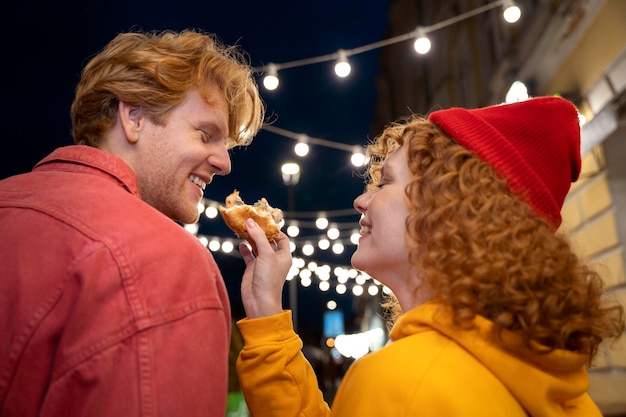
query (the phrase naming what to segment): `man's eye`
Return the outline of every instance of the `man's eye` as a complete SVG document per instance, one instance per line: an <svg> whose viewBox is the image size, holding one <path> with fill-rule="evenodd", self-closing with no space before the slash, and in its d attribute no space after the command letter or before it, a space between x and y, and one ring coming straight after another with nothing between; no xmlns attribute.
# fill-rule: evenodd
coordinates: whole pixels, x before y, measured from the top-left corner
<svg viewBox="0 0 626 417"><path fill-rule="evenodd" d="M201 131L202 142L207 143L210 141L211 137L211 136L208 132L204 131Z"/></svg>

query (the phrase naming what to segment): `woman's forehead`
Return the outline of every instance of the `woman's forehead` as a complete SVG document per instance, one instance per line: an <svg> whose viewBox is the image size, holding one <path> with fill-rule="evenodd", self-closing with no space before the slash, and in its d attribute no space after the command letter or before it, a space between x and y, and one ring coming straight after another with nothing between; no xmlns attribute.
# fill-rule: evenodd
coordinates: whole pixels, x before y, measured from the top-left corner
<svg viewBox="0 0 626 417"><path fill-rule="evenodd" d="M390 152L385 159L384 164L385 169L389 170L394 168L392 167L401 164L403 164L406 156L406 150L404 146L400 146Z"/></svg>

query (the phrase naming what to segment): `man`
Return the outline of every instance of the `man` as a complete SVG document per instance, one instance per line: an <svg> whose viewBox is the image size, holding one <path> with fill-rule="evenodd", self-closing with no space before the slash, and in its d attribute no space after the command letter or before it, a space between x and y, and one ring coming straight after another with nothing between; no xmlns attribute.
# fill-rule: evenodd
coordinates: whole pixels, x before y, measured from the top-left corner
<svg viewBox="0 0 626 417"><path fill-rule="evenodd" d="M190 30L179 32L124 33L117 36L85 66L71 109L74 145L59 148L38 163L32 172L0 180L0 263L3 267L0 284L0 416L224 416L226 408L229 345L231 325L230 308L221 274L209 251L178 224L198 221L198 204L214 176L230 173L229 147L247 145L260 127L265 112L250 68L239 50L221 45L213 35Z"/></svg>

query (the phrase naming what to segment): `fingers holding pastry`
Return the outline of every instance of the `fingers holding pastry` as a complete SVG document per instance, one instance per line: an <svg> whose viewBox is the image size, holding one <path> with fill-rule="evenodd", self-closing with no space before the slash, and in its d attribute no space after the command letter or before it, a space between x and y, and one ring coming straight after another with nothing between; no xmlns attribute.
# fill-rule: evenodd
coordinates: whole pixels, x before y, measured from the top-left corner
<svg viewBox="0 0 626 417"><path fill-rule="evenodd" d="M280 313L282 309L282 289L292 264L292 260L288 238L282 231L276 240L270 244L267 240L265 233L254 221L248 219L246 223L248 233L250 237L250 242L255 242L259 250L255 257L247 246L241 243L240 248L246 267L242 277L241 288L242 301L248 318L257 318Z"/></svg>

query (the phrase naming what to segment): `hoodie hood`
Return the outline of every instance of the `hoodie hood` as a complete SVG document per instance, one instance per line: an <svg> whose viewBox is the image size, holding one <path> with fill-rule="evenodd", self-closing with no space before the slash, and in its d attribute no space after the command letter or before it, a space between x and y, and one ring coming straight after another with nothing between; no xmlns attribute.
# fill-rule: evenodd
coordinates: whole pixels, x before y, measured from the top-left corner
<svg viewBox="0 0 626 417"><path fill-rule="evenodd" d="M564 350L555 350L549 353L536 353L525 347L519 335L508 331L502 332L502 341L498 337L497 328L493 322L481 316L474 318L475 328L470 330L463 330L453 325L449 309L434 302L429 302L406 313L396 322L390 334L391 339L395 341L417 333L434 330L450 338L472 355L505 385L522 406L534 417L555 416L587 416L599 414L597 408L587 394L588 384L588 377L585 364L587 359L586 355Z"/></svg>

